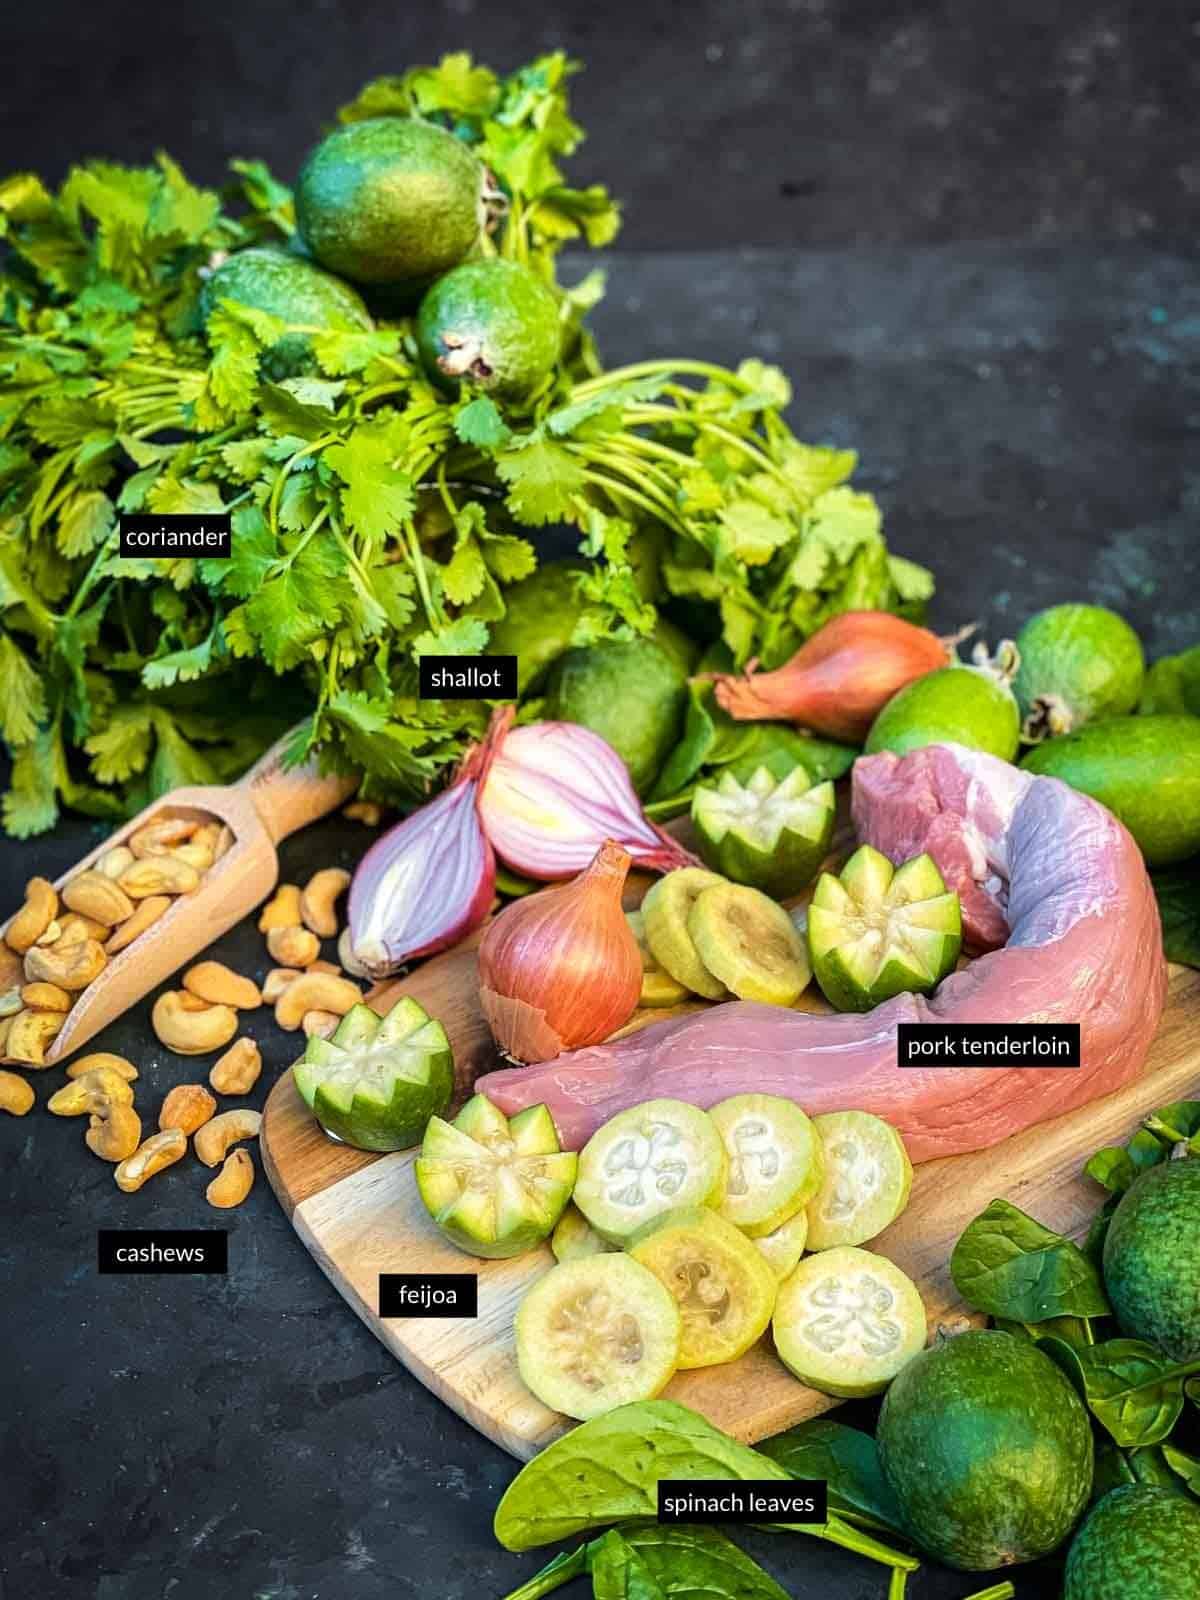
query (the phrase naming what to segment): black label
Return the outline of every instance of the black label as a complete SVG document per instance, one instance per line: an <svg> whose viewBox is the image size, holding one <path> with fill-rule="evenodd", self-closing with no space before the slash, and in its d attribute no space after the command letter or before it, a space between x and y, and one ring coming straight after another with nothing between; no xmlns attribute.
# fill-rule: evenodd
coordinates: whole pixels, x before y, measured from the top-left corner
<svg viewBox="0 0 1200 1600"><path fill-rule="evenodd" d="M898 1024L898 1063L901 1067L996 1068L1078 1068L1081 1064L1080 1026L1076 1024L1023 1023L1005 1024L903 1024Z"/></svg>
<svg viewBox="0 0 1200 1600"><path fill-rule="evenodd" d="M493 700L516 699L518 691L518 659L516 655L468 656L422 655L419 661L419 698L444 700L478 699Z"/></svg>
<svg viewBox="0 0 1200 1600"><path fill-rule="evenodd" d="M176 1230L168 1229L137 1230L126 1229L98 1231L98 1271L103 1274L226 1274L228 1265L228 1231L209 1229Z"/></svg>
<svg viewBox="0 0 1200 1600"><path fill-rule="evenodd" d="M662 1480L657 1483L657 1520L661 1523L776 1523L824 1524L827 1520L827 1483L822 1480Z"/></svg>
<svg viewBox="0 0 1200 1600"><path fill-rule="evenodd" d="M379 1274L379 1313L380 1317L475 1318L478 1313L478 1279L476 1274Z"/></svg>
<svg viewBox="0 0 1200 1600"><path fill-rule="evenodd" d="M129 558L200 558L221 559L231 557L231 515L227 512L206 512L191 514L121 514L119 520L119 555Z"/></svg>

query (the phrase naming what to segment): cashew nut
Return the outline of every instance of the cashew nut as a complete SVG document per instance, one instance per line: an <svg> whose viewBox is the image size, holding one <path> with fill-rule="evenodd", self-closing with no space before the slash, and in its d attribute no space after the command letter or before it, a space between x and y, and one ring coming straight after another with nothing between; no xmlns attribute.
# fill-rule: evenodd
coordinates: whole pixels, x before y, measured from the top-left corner
<svg viewBox="0 0 1200 1600"><path fill-rule="evenodd" d="M382 807L373 801L356 800L342 808L342 815L348 819L358 821L369 827L378 827L382 819Z"/></svg>
<svg viewBox="0 0 1200 1600"><path fill-rule="evenodd" d="M122 922L133 914L133 904L117 882L98 871L84 871L68 883L63 892L63 900L69 909L110 927Z"/></svg>
<svg viewBox="0 0 1200 1600"><path fill-rule="evenodd" d="M12 1017L19 1013L23 1006L22 993L22 987L12 987L0 996L0 1018Z"/></svg>
<svg viewBox="0 0 1200 1600"><path fill-rule="evenodd" d="M94 870L113 880L118 879L123 871L133 864L135 857L133 851L125 845L113 847L104 852L95 862Z"/></svg>
<svg viewBox="0 0 1200 1600"><path fill-rule="evenodd" d="M180 895L189 894L199 887L200 876L196 869L183 861L167 855L154 855L138 860L122 874L118 885L133 901L164 894Z"/></svg>
<svg viewBox="0 0 1200 1600"><path fill-rule="evenodd" d="M141 1140L141 1120L131 1105L110 1102L92 1116L85 1134L85 1142L90 1150L102 1159L112 1162L123 1162L137 1150Z"/></svg>
<svg viewBox="0 0 1200 1600"><path fill-rule="evenodd" d="M47 1103L47 1109L53 1114L66 1117L99 1113L106 1104L133 1104L134 1092L129 1082L122 1075L108 1067L98 1067L78 1077L69 1080L51 1096Z"/></svg>
<svg viewBox="0 0 1200 1600"><path fill-rule="evenodd" d="M190 841L185 844L176 847L168 853L170 858L187 864L201 874L205 873L213 864L214 860L212 849L206 845Z"/></svg>
<svg viewBox="0 0 1200 1600"><path fill-rule="evenodd" d="M235 842L235 837L232 829L226 825L222 825L219 829L213 847L214 862L220 860L232 847Z"/></svg>
<svg viewBox="0 0 1200 1600"><path fill-rule="evenodd" d="M192 838L199 825L194 821L183 818L161 816L136 831L127 841L129 849L134 857L139 859L167 853L177 846Z"/></svg>
<svg viewBox="0 0 1200 1600"><path fill-rule="evenodd" d="M301 1020L301 1030L309 1037L330 1038L335 1031L341 1018L335 1013L324 1010L316 1009L305 1013Z"/></svg>
<svg viewBox="0 0 1200 1600"><path fill-rule="evenodd" d="M338 957L343 968L354 976L364 978L369 976L367 970L357 959L354 953L350 929L348 925L339 937L337 948Z"/></svg>
<svg viewBox="0 0 1200 1600"><path fill-rule="evenodd" d="M22 954L35 944L56 917L58 908L58 896L52 885L45 878L35 877L27 882L25 903L11 920L5 938L10 948Z"/></svg>
<svg viewBox="0 0 1200 1600"><path fill-rule="evenodd" d="M72 1003L71 995L56 984L41 981L24 985L20 992L20 999L29 1009L68 1012Z"/></svg>
<svg viewBox="0 0 1200 1600"><path fill-rule="evenodd" d="M102 946L94 940L87 938L66 944L65 949L62 942L45 949L36 946L26 953L25 972L29 981L50 983L72 992L83 990L97 978L107 964L108 959Z"/></svg>
<svg viewBox="0 0 1200 1600"><path fill-rule="evenodd" d="M55 944L62 937L63 925L57 918L52 920L45 931L35 942L35 946L49 946Z"/></svg>
<svg viewBox="0 0 1200 1600"><path fill-rule="evenodd" d="M132 1081L138 1078L137 1068L125 1058L119 1055L107 1052L93 1052L76 1060L66 1068L66 1077L71 1078L78 1078L89 1072L103 1067L109 1069L128 1081Z"/></svg>
<svg viewBox="0 0 1200 1600"><path fill-rule="evenodd" d="M269 953L275 961L284 966L306 968L320 956L320 943L316 935L299 925L287 927L272 927L267 934L267 945Z"/></svg>
<svg viewBox="0 0 1200 1600"><path fill-rule="evenodd" d="M60 934L58 942L75 942L87 938L91 938L102 944L110 937L112 930L108 925L74 912L70 912L60 920Z"/></svg>
<svg viewBox="0 0 1200 1600"><path fill-rule="evenodd" d="M106 953L111 957L128 946L162 916L172 903L171 898L165 895L153 895L139 901L132 915L116 929L105 945Z"/></svg>
<svg viewBox="0 0 1200 1600"><path fill-rule="evenodd" d="M185 990L210 1004L221 1004L240 1009L255 1009L263 1003L259 988L249 979L234 972L222 963L208 959L192 967L184 974L182 982Z"/></svg>
<svg viewBox="0 0 1200 1600"><path fill-rule="evenodd" d="M26 1009L17 1014L11 1021L5 1046L7 1055L10 1059L32 1066L41 1067L47 1065L44 1058L45 1051L61 1029L65 1020L64 1015L56 1012Z"/></svg>
<svg viewBox="0 0 1200 1600"><path fill-rule="evenodd" d="M214 1097L202 1084L194 1083L176 1084L166 1096L159 1114L158 1125L160 1130L175 1128L187 1135L193 1134L215 1114L217 1103Z"/></svg>
<svg viewBox="0 0 1200 1600"><path fill-rule="evenodd" d="M246 1149L239 1147L231 1152L225 1159L220 1172L206 1187L206 1199L211 1206L224 1209L238 1206L246 1199L253 1185L255 1174L253 1159Z"/></svg>
<svg viewBox="0 0 1200 1600"><path fill-rule="evenodd" d="M218 1093L229 1095L243 1095L249 1093L260 1076L262 1069L261 1051L257 1043L248 1037L240 1037L215 1063L209 1074L209 1083Z"/></svg>
<svg viewBox="0 0 1200 1600"><path fill-rule="evenodd" d="M187 1149L187 1136L179 1129L171 1128L153 1135L138 1147L132 1155L121 1161L114 1171L114 1178L119 1188L126 1192L134 1192L140 1189L147 1179L182 1158Z"/></svg>
<svg viewBox="0 0 1200 1600"><path fill-rule="evenodd" d="M34 1090L27 1080L15 1073L0 1070L0 1110L15 1116L23 1116L30 1110L35 1102Z"/></svg>
<svg viewBox="0 0 1200 1600"><path fill-rule="evenodd" d="M0 939L0 995L18 987L24 982L23 958Z"/></svg>
<svg viewBox="0 0 1200 1600"><path fill-rule="evenodd" d="M262 986L262 999L265 1004L274 1005L288 985L302 975L300 969L285 967L277 967L270 970Z"/></svg>
<svg viewBox="0 0 1200 1600"><path fill-rule="evenodd" d="M299 926L301 919L301 891L297 885L286 883L278 886L274 896L262 909L258 923L258 930L265 933L273 929Z"/></svg>
<svg viewBox="0 0 1200 1600"><path fill-rule="evenodd" d="M156 1000L151 1015L151 1022L157 1036L164 1045L178 1054L189 1055L205 1054L219 1049L229 1042L237 1031L238 1019L236 1011L224 1005L206 1006L199 1002L203 1009L195 1011L186 1003L196 998L176 991L167 991Z"/></svg>
<svg viewBox="0 0 1200 1600"><path fill-rule="evenodd" d="M276 1004L275 1011L276 1023L285 1030L293 1031L299 1028L305 1013L319 1010L342 1016L362 1000L362 994L358 987L347 979L324 974L310 974L306 973L287 987Z"/></svg>
<svg viewBox="0 0 1200 1600"><path fill-rule="evenodd" d="M327 868L318 871L310 878L301 895L301 915L304 925L320 937L332 937L338 933L338 922L334 906L350 884L351 874L342 868Z"/></svg>
<svg viewBox="0 0 1200 1600"><path fill-rule="evenodd" d="M220 1114L209 1121L198 1131L194 1139L195 1154L206 1166L213 1167L222 1161L230 1148L241 1141L258 1137L262 1120L261 1114L250 1109L238 1108Z"/></svg>
<svg viewBox="0 0 1200 1600"><path fill-rule="evenodd" d="M223 832L227 831L220 822L211 821L197 827L189 842L195 845L200 845L209 850L215 858L220 844Z"/></svg>

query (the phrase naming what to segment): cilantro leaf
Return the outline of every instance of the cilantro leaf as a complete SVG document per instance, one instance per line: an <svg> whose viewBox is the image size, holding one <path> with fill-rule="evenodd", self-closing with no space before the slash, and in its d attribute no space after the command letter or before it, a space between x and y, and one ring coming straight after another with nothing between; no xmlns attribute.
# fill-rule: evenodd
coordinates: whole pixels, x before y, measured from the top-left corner
<svg viewBox="0 0 1200 1600"><path fill-rule="evenodd" d="M485 395L480 395L458 407L454 417L454 427L456 435L462 442L489 451L495 450L507 442L511 436L510 431L494 401Z"/></svg>
<svg viewBox="0 0 1200 1600"><path fill-rule="evenodd" d="M412 478L398 464L407 441L402 428L398 429L394 421L385 420L361 426L341 442L327 447L321 458L342 479L341 508L346 521L353 531L372 541L382 541L395 532L412 513L414 506Z"/></svg>
<svg viewBox="0 0 1200 1600"><path fill-rule="evenodd" d="M0 735L10 747L21 746L33 740L46 713L46 705L41 681L35 668L10 634L0 632Z"/></svg>
<svg viewBox="0 0 1200 1600"><path fill-rule="evenodd" d="M574 512L574 499L584 488L586 481L584 470L576 458L563 446L535 431L515 443L496 457L496 471L509 488L507 503L515 517L532 526L541 526L551 522L570 519Z"/></svg>

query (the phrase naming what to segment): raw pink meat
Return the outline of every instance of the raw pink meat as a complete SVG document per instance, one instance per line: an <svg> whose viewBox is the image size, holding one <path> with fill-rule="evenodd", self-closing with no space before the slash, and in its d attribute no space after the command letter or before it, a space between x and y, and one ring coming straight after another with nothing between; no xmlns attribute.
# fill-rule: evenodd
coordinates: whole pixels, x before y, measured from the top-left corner
<svg viewBox="0 0 1200 1600"><path fill-rule="evenodd" d="M739 1001L649 1027L625 1039L564 1055L547 1064L486 1074L475 1084L508 1114L545 1101L566 1148L578 1148L610 1115L646 1099L671 1096L705 1108L737 1092L773 1093L792 1099L810 1113L859 1108L885 1117L902 1132L913 1161L978 1149L1116 1090L1138 1075L1165 1002L1166 972L1157 907L1139 850L1127 831L1103 806L1054 779L1030 775L989 756L946 743L899 757L886 753L859 759L853 773L853 813L860 836L898 861L927 849L963 896L970 934L978 946L1008 941L944 981L932 998L902 994L868 1014L816 1015ZM898 1022L1034 1023L1079 1022L1083 1061L1080 1069L898 1067L896 1033Z"/></svg>

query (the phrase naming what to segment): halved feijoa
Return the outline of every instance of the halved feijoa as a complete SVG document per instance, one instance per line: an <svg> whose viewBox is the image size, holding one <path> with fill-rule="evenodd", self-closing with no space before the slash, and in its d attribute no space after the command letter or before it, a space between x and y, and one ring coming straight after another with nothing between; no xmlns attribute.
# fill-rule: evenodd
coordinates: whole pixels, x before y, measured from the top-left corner
<svg viewBox="0 0 1200 1600"><path fill-rule="evenodd" d="M310 1037L303 1057L292 1069L297 1088L329 1136L364 1150L387 1151L409 1148L420 1141L430 1118L446 1111L453 1089L453 1057L445 1031L412 997L405 997L382 1019L366 1005L355 1006L344 1016L332 1038Z"/></svg>
<svg viewBox="0 0 1200 1600"><path fill-rule="evenodd" d="M709 866L736 883L751 886L779 898L796 893L812 880L829 849L835 822L835 796L832 782L812 784L805 767L797 766L781 781L765 766L757 768L744 786L727 770L715 785L698 785L693 798L692 817L702 857Z"/></svg>
<svg viewBox="0 0 1200 1600"><path fill-rule="evenodd" d="M645 1102L619 1113L598 1129L580 1153L574 1202L598 1233L618 1243L624 1243L646 1223L671 1208L701 1205L719 1207L725 1194L728 1164L725 1148L713 1122L703 1111L683 1102L665 1098Z"/></svg>
<svg viewBox="0 0 1200 1600"><path fill-rule="evenodd" d="M648 1269L667 1287L678 1303L683 1326L678 1362L680 1369L693 1369L735 1360L754 1344L766 1329L774 1307L778 1283L769 1265L743 1233L709 1208L695 1207L673 1210L645 1225L627 1247L629 1255Z"/></svg>
<svg viewBox="0 0 1200 1600"><path fill-rule="evenodd" d="M596 1231L573 1203L568 1203L551 1235L551 1248L557 1261L564 1262L613 1251L620 1248L604 1238Z"/></svg>
<svg viewBox="0 0 1200 1600"><path fill-rule="evenodd" d="M861 1249L847 1247L823 1252L803 1259L779 1289L772 1325L776 1348L783 1363L802 1381L828 1394L854 1398L879 1392L925 1346L926 1318L923 1302L914 1284L899 1268L883 1257Z"/></svg>
<svg viewBox="0 0 1200 1600"><path fill-rule="evenodd" d="M773 1270L778 1281L782 1281L790 1275L803 1255L807 1243L808 1227L808 1215L806 1209L801 1209L771 1233L755 1237L752 1242Z"/></svg>
<svg viewBox="0 0 1200 1600"><path fill-rule="evenodd" d="M720 1214L751 1237L769 1234L806 1205L821 1185L824 1167L822 1144L811 1120L798 1106L780 1096L745 1094L726 1099L709 1110L729 1156L729 1175Z"/></svg>
<svg viewBox="0 0 1200 1600"><path fill-rule="evenodd" d="M849 1111L821 1114L812 1120L824 1153L823 1183L808 1204L808 1249L815 1252L837 1247L859 1245L879 1235L907 1206L913 1171L903 1140L890 1124L868 1112Z"/></svg>
<svg viewBox="0 0 1200 1600"><path fill-rule="evenodd" d="M677 1004L690 997L690 991L663 969L651 953L646 934L644 913L640 910L626 913L626 919L637 941L642 961L643 974L641 991L638 1002L640 1007L658 1008Z"/></svg>
<svg viewBox="0 0 1200 1600"><path fill-rule="evenodd" d="M897 869L879 852L865 844L853 854L840 875L821 874L808 911L807 932L813 971L825 996L838 1011L867 1011L902 992L929 993L955 966L962 944L960 903L956 893L948 892L935 862L927 855L916 856Z"/></svg>
<svg viewBox="0 0 1200 1600"><path fill-rule="evenodd" d="M738 998L783 1006L793 1005L810 981L811 971L804 939L785 910L761 891L738 885L723 883L700 893L688 918L688 933L704 966Z"/></svg>
<svg viewBox="0 0 1200 1600"><path fill-rule="evenodd" d="M648 1268L620 1252L592 1256L556 1265L530 1288L519 1306L514 1323L519 1372L527 1387L549 1408L583 1421L628 1403L650 1399L660 1393L677 1369L681 1337L681 1317L675 1298Z"/></svg>
<svg viewBox="0 0 1200 1600"><path fill-rule="evenodd" d="M445 1235L466 1252L489 1259L509 1258L529 1250L549 1237L569 1201L576 1174L577 1156L561 1152L552 1117L545 1105L530 1106L509 1119L483 1095L473 1096L451 1124L436 1116L430 1120L415 1172L418 1188L429 1213Z"/></svg>
<svg viewBox="0 0 1200 1600"><path fill-rule="evenodd" d="M667 973L687 989L710 999L724 999L727 993L723 984L708 970L696 949L688 930L689 915L700 893L725 882L722 878L701 868L684 867L668 873L650 888L642 903L646 939L652 956Z"/></svg>

